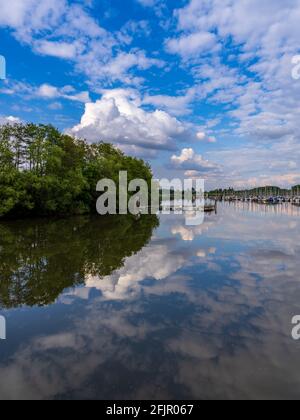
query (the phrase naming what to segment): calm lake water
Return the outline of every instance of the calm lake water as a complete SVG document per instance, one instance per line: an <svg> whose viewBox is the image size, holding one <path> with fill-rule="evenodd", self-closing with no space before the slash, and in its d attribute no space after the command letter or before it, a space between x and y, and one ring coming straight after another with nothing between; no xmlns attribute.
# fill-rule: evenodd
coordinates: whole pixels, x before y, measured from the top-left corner
<svg viewBox="0 0 300 420"><path fill-rule="evenodd" d="M0 314L7 319L7 341L0 341L0 398L47 399L212 399L300 398L300 343L291 338L293 315L300 315L300 260L299 255L300 209L289 205L271 206L240 204L220 204L217 214L207 215L203 226L187 227L183 216L144 217L137 222L127 217L115 217L111 219L87 218L53 221L21 221L0 224Z"/></svg>

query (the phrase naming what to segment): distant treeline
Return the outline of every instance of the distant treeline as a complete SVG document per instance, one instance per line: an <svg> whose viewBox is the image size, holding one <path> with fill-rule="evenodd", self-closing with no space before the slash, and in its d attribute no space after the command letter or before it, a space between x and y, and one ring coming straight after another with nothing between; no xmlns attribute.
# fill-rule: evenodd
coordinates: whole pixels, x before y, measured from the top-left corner
<svg viewBox="0 0 300 420"><path fill-rule="evenodd" d="M296 195L300 195L300 184L289 189L283 189L279 187L275 186L267 186L250 189L242 190L236 190L232 188L226 189L217 189L209 192L208 195L211 196L225 196L242 195L244 194L256 196L261 196L270 195L277 196Z"/></svg>
<svg viewBox="0 0 300 420"><path fill-rule="evenodd" d="M99 195L96 191L97 182L101 179L106 178L113 179L118 186L119 171L126 170L128 174L128 181L138 178L145 179L150 186L152 174L150 166L142 160L127 156L110 144L105 143L89 144L85 141L76 139L60 132L51 125L17 124L0 126L0 217L39 216L49 216L82 214L96 212L96 201Z"/></svg>

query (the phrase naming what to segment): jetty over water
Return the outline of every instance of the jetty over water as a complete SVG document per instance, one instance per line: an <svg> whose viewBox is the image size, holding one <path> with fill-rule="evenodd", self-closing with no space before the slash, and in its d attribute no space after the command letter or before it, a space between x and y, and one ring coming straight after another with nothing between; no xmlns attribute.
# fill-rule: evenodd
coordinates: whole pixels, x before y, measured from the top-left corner
<svg viewBox="0 0 300 420"><path fill-rule="evenodd" d="M199 204L191 202L187 203L176 203L173 202L169 203L161 203L160 207L160 211L164 213L179 213L193 211L198 211L208 213L213 212L217 212L217 202L211 203L205 203Z"/></svg>

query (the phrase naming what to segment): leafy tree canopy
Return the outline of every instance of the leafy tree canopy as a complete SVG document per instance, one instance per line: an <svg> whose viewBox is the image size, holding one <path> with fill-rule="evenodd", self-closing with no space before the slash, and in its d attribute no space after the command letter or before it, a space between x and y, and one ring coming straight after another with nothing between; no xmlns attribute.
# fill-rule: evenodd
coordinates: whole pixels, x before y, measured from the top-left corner
<svg viewBox="0 0 300 420"><path fill-rule="evenodd" d="M139 178L146 180L150 186L152 175L150 166L142 160L127 156L110 144L105 143L89 144L85 141L61 133L51 125L17 124L0 126L0 217L68 215L81 214L94 212L97 197L96 186L98 181L103 178L113 179L118 186L119 171L124 170L128 171L128 180Z"/></svg>

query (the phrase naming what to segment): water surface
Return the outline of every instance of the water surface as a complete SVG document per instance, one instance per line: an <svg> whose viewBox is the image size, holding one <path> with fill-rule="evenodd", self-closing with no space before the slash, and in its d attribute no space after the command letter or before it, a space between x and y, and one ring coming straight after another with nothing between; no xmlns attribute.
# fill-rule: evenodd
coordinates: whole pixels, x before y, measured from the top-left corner
<svg viewBox="0 0 300 420"><path fill-rule="evenodd" d="M183 216L142 217L138 222L128 217L98 218L81 218L53 221L20 221L0 224L0 312L7 320L7 341L0 341L0 398L50 399L167 399L300 398L300 343L291 338L291 318L300 313L299 243L300 223L300 209L289 205L265 206L238 203L219 205L217 214L207 215L203 226L187 227Z"/></svg>

